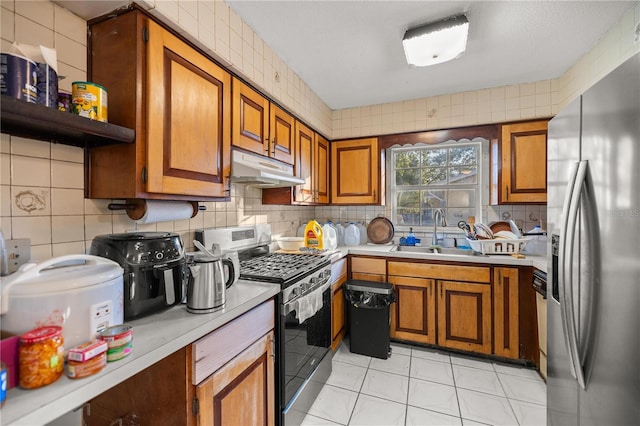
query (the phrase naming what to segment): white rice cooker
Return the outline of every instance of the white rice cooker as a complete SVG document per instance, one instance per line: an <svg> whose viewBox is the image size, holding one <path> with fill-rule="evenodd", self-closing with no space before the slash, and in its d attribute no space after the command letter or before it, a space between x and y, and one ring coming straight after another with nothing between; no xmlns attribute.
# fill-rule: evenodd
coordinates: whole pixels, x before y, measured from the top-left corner
<svg viewBox="0 0 640 426"><path fill-rule="evenodd" d="M40 263L26 263L15 273L1 280L1 321L3 330L18 335L22 334L32 329L46 325L58 325L63 327L64 345L65 350L95 338L98 332L109 326L123 323L123 270L116 262L100 257L88 255L71 255L54 258Z"/></svg>

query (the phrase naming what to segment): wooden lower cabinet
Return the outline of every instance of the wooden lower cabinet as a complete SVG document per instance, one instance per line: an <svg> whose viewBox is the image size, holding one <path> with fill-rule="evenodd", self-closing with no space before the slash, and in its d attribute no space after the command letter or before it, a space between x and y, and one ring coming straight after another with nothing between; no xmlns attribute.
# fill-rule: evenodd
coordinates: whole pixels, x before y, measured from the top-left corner
<svg viewBox="0 0 640 426"><path fill-rule="evenodd" d="M438 281L438 345L450 348L481 353L490 354L492 350L491 333L492 329L491 320L491 288L490 284L443 281Z"/></svg>
<svg viewBox="0 0 640 426"><path fill-rule="evenodd" d="M386 282L386 260L383 258L357 257L353 256L350 260L350 278L356 280L360 280L382 282Z"/></svg>
<svg viewBox="0 0 640 426"><path fill-rule="evenodd" d="M430 344L436 344L436 315L435 280L429 279L395 276L389 276L388 281L393 285L397 298L396 303L391 304L391 338Z"/></svg>
<svg viewBox="0 0 640 426"><path fill-rule="evenodd" d="M519 283L518 276L519 272L517 268L508 268L500 267L494 269L493 299L494 309L493 313L494 317L494 353L497 355L510 358L519 358Z"/></svg>
<svg viewBox="0 0 640 426"><path fill-rule="evenodd" d="M199 407L197 417L198 425L273 425L275 421L274 388L274 334L271 332L261 338L214 373L196 387L196 395Z"/></svg>
<svg viewBox="0 0 640 426"><path fill-rule="evenodd" d="M131 425L195 425L195 419L192 413L192 401L195 390L190 381L191 373L191 347L187 346L147 368L139 373L90 400L83 408L83 424L90 426Z"/></svg>
<svg viewBox="0 0 640 426"><path fill-rule="evenodd" d="M339 345L347 330L346 317L346 308L344 292L344 285L347 280L347 260L345 258L335 261L331 266L331 277L333 282L332 287L332 304L331 333L332 339L331 348L335 351Z"/></svg>

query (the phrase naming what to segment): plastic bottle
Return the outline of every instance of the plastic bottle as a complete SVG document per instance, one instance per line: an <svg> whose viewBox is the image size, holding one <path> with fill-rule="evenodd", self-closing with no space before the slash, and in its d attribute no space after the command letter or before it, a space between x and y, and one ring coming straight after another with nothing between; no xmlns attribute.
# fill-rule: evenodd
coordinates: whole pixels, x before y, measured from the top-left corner
<svg viewBox="0 0 640 426"><path fill-rule="evenodd" d="M337 233L337 242L338 246L342 246L345 244L344 241L344 233L345 229L338 221L335 225Z"/></svg>
<svg viewBox="0 0 640 426"><path fill-rule="evenodd" d="M337 234L335 229L330 222L326 222L322 228L324 249L329 250L335 250L337 246Z"/></svg>
<svg viewBox="0 0 640 426"><path fill-rule="evenodd" d="M297 237L304 237L304 232L306 227L306 223L302 223L298 228L296 234Z"/></svg>
<svg viewBox="0 0 640 426"><path fill-rule="evenodd" d="M345 246L355 246L359 245L360 239L359 230L356 225L351 221L349 225L345 231Z"/></svg>
<svg viewBox="0 0 640 426"><path fill-rule="evenodd" d="M411 246L415 246L415 235L412 228L411 227L408 236L407 234L406 241L406 245Z"/></svg>
<svg viewBox="0 0 640 426"><path fill-rule="evenodd" d="M361 245L365 245L367 242L367 235L366 228L362 222L358 222L357 226L360 232L360 236L359 243Z"/></svg>
<svg viewBox="0 0 640 426"><path fill-rule="evenodd" d="M304 231L304 237L305 247L310 248L314 248L319 250L323 250L323 235L322 228L318 222L314 220L310 220L307 224Z"/></svg>

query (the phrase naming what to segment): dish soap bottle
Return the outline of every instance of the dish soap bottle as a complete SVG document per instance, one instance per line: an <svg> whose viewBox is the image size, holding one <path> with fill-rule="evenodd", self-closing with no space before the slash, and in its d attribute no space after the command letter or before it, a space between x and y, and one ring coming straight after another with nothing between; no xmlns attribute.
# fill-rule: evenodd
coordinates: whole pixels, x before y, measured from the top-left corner
<svg viewBox="0 0 640 426"><path fill-rule="evenodd" d="M314 248L319 250L323 250L323 233L322 228L318 222L314 220L310 220L307 224L304 231L304 239L305 247L310 248Z"/></svg>
<svg viewBox="0 0 640 426"><path fill-rule="evenodd" d="M411 226L409 233L406 238L406 245L411 246L415 246L416 241L415 235Z"/></svg>

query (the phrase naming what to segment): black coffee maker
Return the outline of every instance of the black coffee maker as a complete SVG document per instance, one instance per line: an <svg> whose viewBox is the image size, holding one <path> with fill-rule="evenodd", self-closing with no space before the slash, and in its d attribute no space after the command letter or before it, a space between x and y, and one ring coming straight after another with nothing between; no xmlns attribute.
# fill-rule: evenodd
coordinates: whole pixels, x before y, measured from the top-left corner
<svg viewBox="0 0 640 426"><path fill-rule="evenodd" d="M183 243L179 235L175 233L155 232L132 232L130 233L99 235L93 239L90 250L90 254L107 258L117 262L124 270L124 320L130 320L162 311L182 302L185 293L186 277L186 263Z"/></svg>

